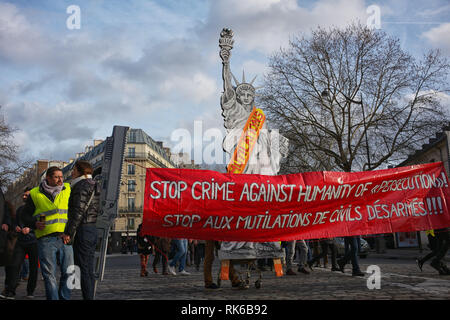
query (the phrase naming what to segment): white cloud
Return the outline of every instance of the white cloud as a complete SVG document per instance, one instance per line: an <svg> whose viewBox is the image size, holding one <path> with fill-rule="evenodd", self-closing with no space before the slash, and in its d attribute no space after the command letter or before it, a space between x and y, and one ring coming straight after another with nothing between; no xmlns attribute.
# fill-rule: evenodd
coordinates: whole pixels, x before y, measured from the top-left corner
<svg viewBox="0 0 450 320"><path fill-rule="evenodd" d="M450 23L444 23L436 27L431 29L423 33L422 33L421 37L426 39L434 48L438 48L442 49L445 54L450 54L450 36L449 38L450 30Z"/></svg>
<svg viewBox="0 0 450 320"><path fill-rule="evenodd" d="M248 50L257 50L268 55L282 46L287 46L290 37L301 32L308 33L310 29L319 25L323 27L332 26L342 26L359 18L363 24L367 17L366 8L363 0L322 0L315 3L311 9L301 7L296 0L239 1L220 0L212 2L208 22L197 31L204 38L217 38L218 34L223 27L231 28L235 34L235 44Z"/></svg>
<svg viewBox="0 0 450 320"><path fill-rule="evenodd" d="M194 120L202 120L204 130L211 128L223 128L219 98L222 90L221 67L218 51L218 36L223 27L231 27L235 34L235 47L231 63L232 70L240 81L243 67L249 82L257 74L256 86L266 70L267 55L287 45L290 38L300 32L308 33L313 27L342 26L359 18L363 24L367 17L365 0L318 0L306 7L300 0L223 0L197 1L193 4L171 0L160 5L155 2L125 2L113 5L108 2L90 2L82 6L82 25L79 31L67 31L62 18L62 29L53 28L57 14L37 8L28 9L9 3L0 3L0 65L15 75L14 79L2 76L0 91L0 103L15 126L21 129L16 138L28 153L52 156L64 161L82 150L86 141L111 135L112 125L125 125L143 129L156 139L167 141L175 128L193 129ZM431 31L424 35L431 43L442 43L447 29ZM50 21L42 23L46 16ZM32 15L33 9L39 15Z"/></svg>
<svg viewBox="0 0 450 320"><path fill-rule="evenodd" d="M48 49L47 44L41 36L36 26L31 25L24 15L13 5L9 3L0 3L0 61L2 60L20 62L26 62L44 55L48 53Z"/></svg>

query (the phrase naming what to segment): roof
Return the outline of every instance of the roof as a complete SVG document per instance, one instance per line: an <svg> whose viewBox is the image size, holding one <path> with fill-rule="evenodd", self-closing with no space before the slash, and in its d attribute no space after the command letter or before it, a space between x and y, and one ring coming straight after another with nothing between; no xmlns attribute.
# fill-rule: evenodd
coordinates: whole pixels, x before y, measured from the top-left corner
<svg viewBox="0 0 450 320"><path fill-rule="evenodd" d="M450 131L450 125L446 125L448 126L443 127L443 129L435 134L435 137L431 138L430 138L428 143L422 145L422 149L418 150L417 150L412 154L409 155L408 158L398 165L396 166L402 166L406 165L412 160L425 153L439 144L443 141L447 139L446 131Z"/></svg>

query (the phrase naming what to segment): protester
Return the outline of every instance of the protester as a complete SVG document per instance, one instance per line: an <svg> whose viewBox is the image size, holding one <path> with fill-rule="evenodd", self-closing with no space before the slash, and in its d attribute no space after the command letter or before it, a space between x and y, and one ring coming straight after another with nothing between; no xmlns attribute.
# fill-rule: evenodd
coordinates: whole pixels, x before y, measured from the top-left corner
<svg viewBox="0 0 450 320"><path fill-rule="evenodd" d="M334 240L335 239L329 238L325 239L321 239L320 238L319 243L321 247L321 252L319 255L313 256L313 258L307 262L308 266L312 269L314 263L319 262L321 258L323 258L327 257L329 248L331 249L332 271L339 271L340 269L337 264L336 255L337 254L335 245Z"/></svg>
<svg viewBox="0 0 450 320"><path fill-rule="evenodd" d="M138 227L137 232L137 246L138 244L137 253L139 254L140 258L140 264L141 268L140 277L144 277L148 276L147 266L150 254L153 252L152 243L153 237L146 235L142 234L142 225L141 223ZM155 271L155 266L154 269Z"/></svg>
<svg viewBox="0 0 450 320"><path fill-rule="evenodd" d="M204 280L205 288L208 289L216 289L220 287L217 284L213 282L212 273L212 264L214 260L214 253L216 245L219 245L213 240L206 240L205 243L205 248L204 269L203 271L204 275Z"/></svg>
<svg viewBox="0 0 450 320"><path fill-rule="evenodd" d="M296 250L296 240L291 240L293 241L287 241L286 244L285 248L286 250L286 274L289 275L296 275L296 273L292 270L292 266L294 257Z"/></svg>
<svg viewBox="0 0 450 320"><path fill-rule="evenodd" d="M299 252L299 256L298 261L299 259L298 265L298 269L297 271L304 274L309 274L309 273L305 268L305 266L307 262L308 252L309 250L305 240L297 240L296 243L296 248L297 248Z"/></svg>
<svg viewBox="0 0 450 320"><path fill-rule="evenodd" d="M13 279L12 278L9 286L16 287L21 277L21 270L23 265L28 261L28 267L27 298L30 299L34 298L34 292L37 284L38 266L38 251L37 240L33 230L25 226L22 220L22 216L25 204L17 209L15 222L16 222L15 230L18 234L18 239L15 248L13 262L11 266L12 270L11 271ZM31 188L26 188L23 193L22 197L24 204L29 197ZM25 259L27 255L29 259Z"/></svg>
<svg viewBox="0 0 450 320"><path fill-rule="evenodd" d="M72 172L71 191L69 200L68 219L63 236L65 245L73 241L74 262L80 269L80 281L83 299L86 300L94 300L95 279L94 272L94 258L97 241L97 234L96 223L99 210L99 194L97 190L96 182L92 178L93 168L89 162L82 160L75 161Z"/></svg>
<svg viewBox="0 0 450 320"><path fill-rule="evenodd" d="M220 248L220 242L212 240L206 240L205 245L205 250L204 269L203 274L204 272L204 281L206 289L216 289L220 287L213 282L212 273L212 266L214 259L215 254L215 250ZM232 263L230 263L229 268L229 277L231 284L233 288L241 288L243 281L240 280L238 274L235 270Z"/></svg>
<svg viewBox="0 0 450 320"><path fill-rule="evenodd" d="M188 241L187 239L174 239L173 241L175 248L175 253L173 258L170 262L168 268L170 274L174 275L178 274L175 271L175 267L178 262L179 264L178 271L180 275L190 275L190 273L185 270L186 264L186 260Z"/></svg>
<svg viewBox="0 0 450 320"><path fill-rule="evenodd" d="M442 229L438 229L434 230L435 240L433 246L433 251L421 259L416 260L419 267L421 271L424 263L433 257L435 257L430 264L432 267L438 271L440 275L450 275L450 269L448 268L443 260L449 248L449 228L444 228Z"/></svg>
<svg viewBox="0 0 450 320"><path fill-rule="evenodd" d="M4 201L4 212L3 221L1 227L3 232L8 232L5 239L5 248L4 252L3 261L5 268L5 287L0 296L1 299L6 299L11 300L15 299L17 283L15 280L15 265L17 264L17 260L15 256L15 250L17 238L17 235L13 234L15 215L15 211L13 205L8 201Z"/></svg>
<svg viewBox="0 0 450 320"><path fill-rule="evenodd" d="M194 262L196 270L197 271L199 271L200 267L200 262L204 259L205 253L205 240L195 240L193 241L194 249Z"/></svg>
<svg viewBox="0 0 450 320"><path fill-rule="evenodd" d="M171 240L168 238L160 237L156 237L155 240L155 257L153 263L153 269L155 273L158 273L157 266L157 265L161 259L161 261L163 270L162 273L163 275L167 275L169 274L167 270L168 262L168 258L170 250L171 244Z"/></svg>
<svg viewBox="0 0 450 320"><path fill-rule="evenodd" d="M22 217L24 226L34 229L38 244L38 254L42 273L44 280L47 300L59 300L57 299L69 300L71 296L71 290L68 286L68 281L70 274L68 268L74 265L73 250L72 246L65 244L62 238L63 233L66 227L69 198L71 189L69 183L63 183L63 175L61 169L54 166L47 169L45 179L41 182L39 186L32 189L24 207ZM57 268L58 264L60 268L61 276L58 284L57 275Z"/></svg>
<svg viewBox="0 0 450 320"><path fill-rule="evenodd" d="M352 276L364 276L365 274L360 270L358 260L358 243L357 236L352 236L348 237L344 237L345 250L345 254L344 257L337 261L337 263L341 272L344 272L344 268L347 263L351 260L352 266Z"/></svg>

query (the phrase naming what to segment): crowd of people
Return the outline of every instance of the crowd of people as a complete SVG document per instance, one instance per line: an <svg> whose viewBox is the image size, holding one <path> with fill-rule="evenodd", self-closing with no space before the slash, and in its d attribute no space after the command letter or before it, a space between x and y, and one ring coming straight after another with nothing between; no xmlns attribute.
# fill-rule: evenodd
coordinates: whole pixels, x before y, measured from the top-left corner
<svg viewBox="0 0 450 320"><path fill-rule="evenodd" d="M1 194L2 208L0 239L0 264L5 267L5 282L0 298L5 299L15 299L16 289L22 276L25 260L28 268L27 298L33 298L40 267L44 283L47 300L70 299L72 287L69 283L69 278L78 267L83 300L94 299L95 282L94 273L94 254L97 241L96 221L100 209L99 199L100 193L96 183L92 178L93 169L89 162L80 160L73 165L71 184L64 183L62 171L57 167L51 167L46 171L45 178L38 186L24 189L22 197L24 204L16 210ZM158 273L158 264L162 266L162 275L175 275L190 276L185 265L194 265L198 272L203 263L204 284L206 289L216 289L220 286L213 281L212 265L220 245L219 241L209 240L169 239L142 234L140 225L137 234L137 251L140 256L140 276L144 277L148 276L147 266L150 260L150 256L154 256L152 265L154 273ZM329 252L331 257L331 270L344 272L345 265L351 262L353 276L365 276L359 267L358 257L359 237L345 237L345 255L338 260L334 239L300 240L282 242L285 252L286 276L295 276L294 259L298 259L297 272L307 275L322 260L326 268ZM443 261L449 247L449 232L447 228L428 232L431 253L416 261L421 271L425 262L432 259L430 265L443 275L449 275L450 271ZM229 278L233 287L241 287L242 280L231 264L229 270ZM259 259L256 266L262 271L273 264L265 259Z"/></svg>
<svg viewBox="0 0 450 320"><path fill-rule="evenodd" d="M79 270L82 295L85 300L93 300L95 283L94 272L94 254L97 241L97 235L96 222L99 210L99 192L96 184L92 177L93 169L88 161L79 160L73 166L71 183L64 183L62 170L57 167L51 167L47 169L45 177L39 185L32 188L26 188L23 193L24 205L15 210L10 201L5 201L1 224L2 244L1 261L5 268L5 279L4 288L0 295L1 299L14 299L21 275L26 254L28 258L28 269L27 298L33 298L37 279L39 266L44 280L45 293L48 300L70 300L72 287L69 278Z"/></svg>

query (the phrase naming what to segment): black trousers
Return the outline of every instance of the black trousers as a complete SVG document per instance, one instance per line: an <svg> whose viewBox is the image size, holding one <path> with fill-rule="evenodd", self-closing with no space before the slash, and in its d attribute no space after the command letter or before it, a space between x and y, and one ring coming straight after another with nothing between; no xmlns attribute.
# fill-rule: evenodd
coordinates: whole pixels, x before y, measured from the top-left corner
<svg viewBox="0 0 450 320"><path fill-rule="evenodd" d="M436 256L434 260L440 263L442 262L442 260L445 256L449 248L450 242L450 240L449 231L444 231L442 232L438 232L436 236L437 238L437 251Z"/></svg>
<svg viewBox="0 0 450 320"><path fill-rule="evenodd" d="M5 266L5 289L9 292L14 294L19 281L20 275L20 271L25 258L26 254L28 254L29 260L29 277L27 285L27 294L32 296L36 288L38 269L38 254L37 243L24 243L17 241L11 262L9 265Z"/></svg>
<svg viewBox="0 0 450 320"><path fill-rule="evenodd" d="M80 281L83 299L86 300L93 300L94 298L95 281L94 270L94 258L97 239L97 230L95 224L89 224L87 225L82 225L78 227L73 244L74 262L80 269Z"/></svg>
<svg viewBox="0 0 450 320"><path fill-rule="evenodd" d="M433 247L432 252L427 255L421 259L419 260L422 264L426 262L428 260L434 257L433 262L440 264L445 256L449 248L450 241L449 236L449 232L447 231L441 231L435 230L435 239Z"/></svg>

